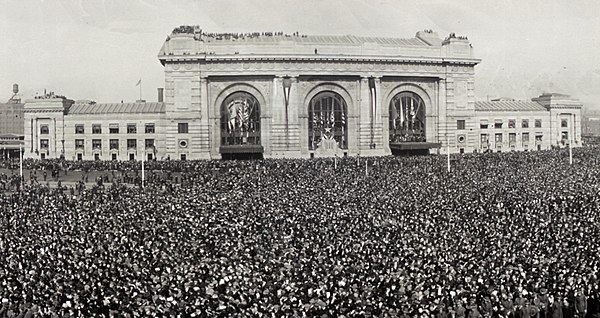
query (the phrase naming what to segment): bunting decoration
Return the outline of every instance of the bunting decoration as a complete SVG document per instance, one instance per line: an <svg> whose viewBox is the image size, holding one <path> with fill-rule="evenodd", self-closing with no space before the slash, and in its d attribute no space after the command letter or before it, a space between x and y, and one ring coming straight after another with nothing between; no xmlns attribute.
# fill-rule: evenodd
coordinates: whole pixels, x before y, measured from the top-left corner
<svg viewBox="0 0 600 318"><path fill-rule="evenodd" d="M243 92L239 92L225 100L222 116L223 128L222 132L225 144L235 144L256 143L260 142L260 132L258 131L260 118L258 111L258 101L250 94Z"/></svg>
<svg viewBox="0 0 600 318"><path fill-rule="evenodd" d="M425 142L425 108L423 100L416 94L411 92L403 92L396 95L392 100L390 104L390 142Z"/></svg>
<svg viewBox="0 0 600 318"><path fill-rule="evenodd" d="M309 109L309 124L313 125L309 132L309 147L313 150L317 149L323 140L334 140L340 148L345 149L346 139L345 135L347 131L346 122L347 116L345 102L339 95L329 92L318 94L311 102ZM321 97L319 95L326 95Z"/></svg>

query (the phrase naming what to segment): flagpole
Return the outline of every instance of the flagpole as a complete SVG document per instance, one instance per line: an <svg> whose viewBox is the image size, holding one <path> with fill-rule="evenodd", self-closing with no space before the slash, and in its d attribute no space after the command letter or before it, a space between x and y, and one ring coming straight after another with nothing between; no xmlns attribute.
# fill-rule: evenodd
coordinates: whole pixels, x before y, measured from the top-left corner
<svg viewBox="0 0 600 318"><path fill-rule="evenodd" d="M141 183L142 189L144 188L145 172L144 162L145 160L145 148L143 148L142 151L142 160L141 164L142 172L142 178Z"/></svg>
<svg viewBox="0 0 600 318"><path fill-rule="evenodd" d="M140 95L139 100L142 100L142 82L140 78L140 86L139 84L140 88Z"/></svg>
<svg viewBox="0 0 600 318"><path fill-rule="evenodd" d="M368 176L368 160L365 160L365 175Z"/></svg>
<svg viewBox="0 0 600 318"><path fill-rule="evenodd" d="M571 165L573 164L572 149L572 145L573 135L570 128L571 127L573 126L572 122L570 123L569 132L569 164Z"/></svg>
<svg viewBox="0 0 600 318"><path fill-rule="evenodd" d="M446 133L447 151L447 171L449 172L451 171L450 160L450 148L448 134Z"/></svg>
<svg viewBox="0 0 600 318"><path fill-rule="evenodd" d="M22 182L23 178L23 158L22 147L19 148L20 154L20 178L21 178L20 182Z"/></svg>

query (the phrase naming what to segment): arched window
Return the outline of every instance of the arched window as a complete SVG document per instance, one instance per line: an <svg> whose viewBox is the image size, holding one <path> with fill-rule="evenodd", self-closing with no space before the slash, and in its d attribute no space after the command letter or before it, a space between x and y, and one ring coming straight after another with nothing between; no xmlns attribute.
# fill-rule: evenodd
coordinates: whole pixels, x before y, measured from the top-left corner
<svg viewBox="0 0 600 318"><path fill-rule="evenodd" d="M249 93L240 91L233 93L226 98L223 103L221 109L221 145L260 145L260 106L257 99Z"/></svg>
<svg viewBox="0 0 600 318"><path fill-rule="evenodd" d="M335 140L339 148L343 149L347 149L347 105L343 98L337 93L327 91L320 93L313 97L309 104L308 115L308 132L309 136L308 145L310 150L315 150L320 146L322 141L326 139Z"/></svg>
<svg viewBox="0 0 600 318"><path fill-rule="evenodd" d="M390 102L389 111L389 142L426 142L425 127L425 104L420 96L411 92L402 92L395 95Z"/></svg>

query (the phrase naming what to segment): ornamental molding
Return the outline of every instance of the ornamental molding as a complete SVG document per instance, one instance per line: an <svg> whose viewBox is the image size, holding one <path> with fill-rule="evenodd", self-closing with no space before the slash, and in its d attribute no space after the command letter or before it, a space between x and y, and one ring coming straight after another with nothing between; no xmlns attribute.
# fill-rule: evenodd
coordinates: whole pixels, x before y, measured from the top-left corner
<svg viewBox="0 0 600 318"><path fill-rule="evenodd" d="M471 77L475 74L472 66L458 67L447 67L439 65L410 63L401 65L390 63L375 64L355 63L299 63L291 64L283 62L273 61L265 61L267 62L243 63L208 63L200 65L200 71L204 77L211 76L255 75L282 76L314 75L373 76L381 77L392 76L406 76L443 77L455 75L465 75Z"/></svg>
<svg viewBox="0 0 600 318"><path fill-rule="evenodd" d="M161 55L158 57L161 62L166 62L167 64L178 63L199 62L204 63L225 62L229 63L234 62L248 62L281 61L291 63L305 62L330 63L356 62L361 63L385 63L383 62L402 63L434 64L447 65L468 65L473 66L481 62L481 59L465 58L422 57L411 56L401 57L377 56L349 56L339 55L335 56L329 55L299 55L295 56L283 55L258 55L254 54L242 55L237 54L231 55L203 55L199 54L194 56L186 55Z"/></svg>

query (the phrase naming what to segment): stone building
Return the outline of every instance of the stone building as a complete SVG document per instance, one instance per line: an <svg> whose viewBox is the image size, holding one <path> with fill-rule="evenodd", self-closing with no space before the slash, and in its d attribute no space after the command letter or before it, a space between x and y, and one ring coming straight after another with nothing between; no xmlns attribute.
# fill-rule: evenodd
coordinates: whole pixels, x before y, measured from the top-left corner
<svg viewBox="0 0 600 318"><path fill-rule="evenodd" d="M24 122L23 117L24 105L21 101L21 97L19 94L19 88L17 84L13 84L13 96L5 103L0 103L0 159L15 158L19 156L19 148L23 145Z"/></svg>
<svg viewBox="0 0 600 318"><path fill-rule="evenodd" d="M488 102L475 102L475 108L478 121L479 143L474 145L476 151L511 151L516 150L521 151L549 149L554 146L559 147L566 147L571 141L573 146L581 146L581 110L582 106L580 102L566 95L560 94L544 94L537 98L534 98L530 101L517 101L510 99L499 99ZM459 152L465 150L461 146L461 136L458 132L458 144ZM465 148L472 151L472 148Z"/></svg>
<svg viewBox="0 0 600 318"><path fill-rule="evenodd" d="M433 153L481 151L492 148L501 151L549 148L557 137L559 129L553 126L570 112L572 123L567 128L580 130L580 104L562 95L544 95L530 102L476 102L474 92L474 68L479 63L467 38L451 34L444 40L431 30L417 32L415 37L406 39L350 36L311 36L277 33L221 34L206 33L197 27L178 27L165 41L157 57L165 70L164 102L162 89L157 103L102 104L85 101L77 102L53 95L30 100L25 105L26 157L64 157L68 159L138 159L142 156L161 159L260 158L290 157L303 158L326 156L384 155L394 153ZM490 124L494 126L492 143L487 143L492 134ZM522 128L526 119L532 128ZM539 118L543 126L535 127ZM581 140L575 132L575 142Z"/></svg>

